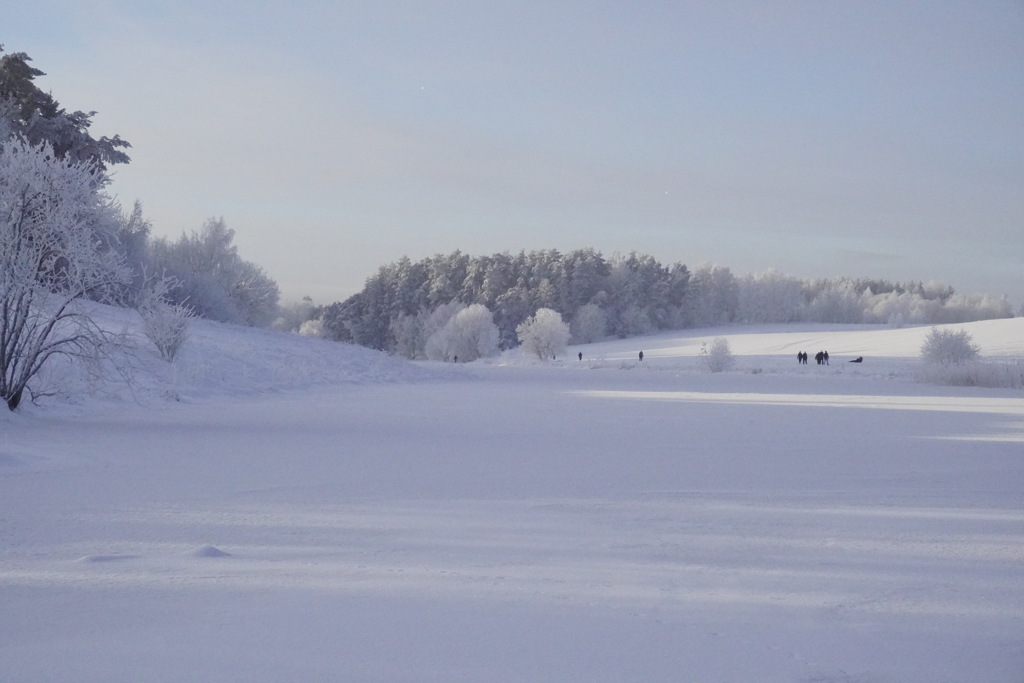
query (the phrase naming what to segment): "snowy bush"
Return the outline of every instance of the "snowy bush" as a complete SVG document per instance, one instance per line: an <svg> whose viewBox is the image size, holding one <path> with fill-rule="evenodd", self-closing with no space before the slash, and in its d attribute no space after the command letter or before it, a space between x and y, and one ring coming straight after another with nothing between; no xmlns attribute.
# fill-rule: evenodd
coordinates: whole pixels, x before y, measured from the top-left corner
<svg viewBox="0 0 1024 683"><path fill-rule="evenodd" d="M324 326L322 318L314 318L316 319L307 320L301 324L298 331L301 336L324 337Z"/></svg>
<svg viewBox="0 0 1024 683"><path fill-rule="evenodd" d="M927 364L920 370L918 379L927 383L952 386L965 386L995 388L1024 388L1024 363L996 363L972 361L955 365Z"/></svg>
<svg viewBox="0 0 1024 683"><path fill-rule="evenodd" d="M177 355L188 339L190 320L194 315L190 308L182 304L168 304L161 301L151 301L137 308L141 317L143 334L155 345L162 359L168 362L173 362Z"/></svg>
<svg viewBox="0 0 1024 683"><path fill-rule="evenodd" d="M702 355L705 363L711 372L715 373L725 371L731 369L735 363L735 359L731 352L730 346L727 339L723 337L718 337L713 340L710 345L702 348Z"/></svg>
<svg viewBox="0 0 1024 683"><path fill-rule="evenodd" d="M559 353L564 351L570 337L569 326L563 322L560 314L552 309L542 308L516 328L517 336L523 348L535 354L542 360L555 357Z"/></svg>
<svg viewBox="0 0 1024 683"><path fill-rule="evenodd" d="M966 330L955 331L932 328L921 347L921 358L927 363L945 366L960 365L976 359L979 354L979 350Z"/></svg>

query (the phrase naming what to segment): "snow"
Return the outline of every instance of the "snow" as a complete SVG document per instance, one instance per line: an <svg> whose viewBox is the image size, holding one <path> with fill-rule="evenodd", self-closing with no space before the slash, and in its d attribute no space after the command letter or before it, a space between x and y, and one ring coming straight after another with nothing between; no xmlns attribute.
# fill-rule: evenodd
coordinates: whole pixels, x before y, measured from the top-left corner
<svg viewBox="0 0 1024 683"><path fill-rule="evenodd" d="M143 350L133 365L134 388L51 401L0 417L0 681L840 681L847 682L1024 681L1024 396L1021 390L934 386L915 381L918 350L929 329L810 325L697 330L569 348L565 358L542 363L517 353L473 364L408 363L373 351L292 335L196 321L190 341L174 366ZM987 360L1024 360L1024 318L953 326L969 330ZM711 374L700 365L700 344L725 335L738 361L733 371ZM830 350L830 366L796 365L796 351ZM107 311L111 325L133 327L132 313Z"/></svg>

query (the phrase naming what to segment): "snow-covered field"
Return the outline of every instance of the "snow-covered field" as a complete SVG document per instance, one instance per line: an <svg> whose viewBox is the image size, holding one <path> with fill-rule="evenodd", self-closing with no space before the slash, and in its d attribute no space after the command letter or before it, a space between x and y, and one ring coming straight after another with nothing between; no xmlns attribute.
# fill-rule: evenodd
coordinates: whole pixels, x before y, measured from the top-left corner
<svg viewBox="0 0 1024 683"><path fill-rule="evenodd" d="M913 380L926 328L897 329L809 325L701 330L571 348L565 359L540 364L513 355L469 365L409 363L346 345L198 321L181 359L171 367L146 351L136 365L134 391L45 403L0 416L0 681L459 681L1024 682L1024 391L928 386ZM1024 318L964 325L988 359L1024 360ZM716 336L726 336L738 361L734 371L715 374L702 370L699 348ZM827 348L832 364L818 368L812 355ZM811 365L796 365L798 350L811 352Z"/></svg>

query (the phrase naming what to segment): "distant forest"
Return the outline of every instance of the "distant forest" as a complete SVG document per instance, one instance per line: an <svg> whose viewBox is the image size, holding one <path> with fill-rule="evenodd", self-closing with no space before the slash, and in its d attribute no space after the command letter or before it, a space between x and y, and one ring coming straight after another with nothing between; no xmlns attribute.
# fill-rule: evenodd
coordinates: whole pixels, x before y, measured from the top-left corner
<svg viewBox="0 0 1024 683"><path fill-rule="evenodd" d="M438 316L446 318L473 304L485 305L499 331L499 346L508 349L518 344L515 328L541 308L557 311L570 326L573 343L587 343L611 336L623 338L667 330L735 323L783 323L800 321L833 323L936 324L1014 317L1009 299L957 294L952 287L937 282L895 282L867 278L797 279L774 270L738 277L726 267L704 264L691 270L680 262L667 267L649 255L633 253L606 258L595 249L579 249L566 253L550 250L470 256L459 251L414 262L406 257L382 267L366 281L364 289L346 300L326 306L322 312L323 336L411 357L421 356L424 337L438 325Z"/></svg>

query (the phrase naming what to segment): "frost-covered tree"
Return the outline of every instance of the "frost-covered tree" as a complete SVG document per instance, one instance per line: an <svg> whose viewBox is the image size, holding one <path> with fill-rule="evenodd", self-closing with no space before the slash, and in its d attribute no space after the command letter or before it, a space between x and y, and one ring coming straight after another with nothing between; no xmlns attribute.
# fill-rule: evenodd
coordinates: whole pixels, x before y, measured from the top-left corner
<svg viewBox="0 0 1024 683"><path fill-rule="evenodd" d="M979 348L975 345L971 336L966 330L955 331L946 329L932 328L921 347L921 358L928 363L946 366L959 365L975 360L979 354Z"/></svg>
<svg viewBox="0 0 1024 683"><path fill-rule="evenodd" d="M170 303L187 305L199 316L217 321L256 326L268 325L277 317L279 294L278 285L260 267L241 258L233 242L235 232L221 218L208 220L200 231L182 235L175 243L160 238L151 242L151 262L156 273L173 278L177 284L167 293Z"/></svg>
<svg viewBox="0 0 1024 683"><path fill-rule="evenodd" d="M118 220L111 200L99 190L104 185L103 173L92 163L58 157L46 142L35 146L17 137L0 143L0 396L12 411L17 408L34 378L53 357L96 357L111 338L94 324L88 308L81 305L86 297L97 299L128 284L132 277L121 252L111 247Z"/></svg>
<svg viewBox="0 0 1024 683"><path fill-rule="evenodd" d="M151 222L143 216L141 203L136 200L131 211L119 210L114 245L123 255L126 263L132 272L132 280L130 284L114 294L114 299L117 304L124 306L135 306L142 302L140 295L145 289L150 270L149 257L149 242L151 231Z"/></svg>
<svg viewBox="0 0 1024 683"><path fill-rule="evenodd" d="M761 273L747 276L738 282L738 314L740 319L749 323L788 323L798 319L803 301L803 294L800 280L784 275L773 268Z"/></svg>
<svg viewBox="0 0 1024 683"><path fill-rule="evenodd" d="M239 259L229 291L229 295L239 313L238 322L251 326L268 326L275 319L280 295L278 285L265 271L262 267L251 262Z"/></svg>
<svg viewBox="0 0 1024 683"><path fill-rule="evenodd" d="M474 304L460 310L448 319L444 325L430 336L426 342L426 356L434 360L453 360L457 358L462 362L469 362L497 353L499 334L491 313L486 307L480 304Z"/></svg>
<svg viewBox="0 0 1024 683"><path fill-rule="evenodd" d="M1013 307L1007 296L997 297L979 294L973 295L957 294L949 295L945 300L940 313L941 318L933 322L944 323L957 323L1013 317Z"/></svg>
<svg viewBox="0 0 1024 683"><path fill-rule="evenodd" d="M571 338L575 344L593 343L602 339L607 335L607 325L605 313L599 306L593 303L588 303L578 309L570 324Z"/></svg>
<svg viewBox="0 0 1024 683"><path fill-rule="evenodd" d="M570 336L569 326L563 322L560 314L554 310L542 308L516 328L517 336L522 346L543 360L554 357L559 353L565 350Z"/></svg>
<svg viewBox="0 0 1024 683"><path fill-rule="evenodd" d="M884 323L894 328L900 328L912 322L914 308L913 295L906 293L900 293L893 291L875 294L869 290L862 296L863 306L863 317L866 322L875 323Z"/></svg>
<svg viewBox="0 0 1024 683"><path fill-rule="evenodd" d="M419 325L420 340L417 345L421 350L414 357L421 355L432 360L450 360L451 356L447 344L447 338L440 333L454 317L465 308L465 305L455 301L440 306L422 316L422 320Z"/></svg>
<svg viewBox="0 0 1024 683"><path fill-rule="evenodd" d="M820 288L807 305L804 315L805 320L813 322L842 323L861 323L864 316L864 306L861 293L854 282L847 280L838 280Z"/></svg>
<svg viewBox="0 0 1024 683"><path fill-rule="evenodd" d="M511 287L497 298L494 305L494 314L496 323L499 327L500 341L502 348L513 348L518 341L516 331L518 326L530 316L530 311L535 309L532 304L531 292L525 284L520 283Z"/></svg>
<svg viewBox="0 0 1024 683"><path fill-rule="evenodd" d="M54 154L59 158L88 163L97 170L104 171L108 164L129 163L129 156L122 150L132 146L118 136L95 139L89 132L95 112L67 112L50 94L39 89L33 80L45 73L29 65L31 59L25 52L0 55L0 120L5 121L0 128L19 135L33 145L47 143ZM0 134L0 141L7 136ZM0 44L0 54L4 50Z"/></svg>
<svg viewBox="0 0 1024 683"><path fill-rule="evenodd" d="M738 283L729 268L712 264L704 264L693 270L687 297L688 324L695 326L715 325L730 322L737 318L739 305Z"/></svg>
<svg viewBox="0 0 1024 683"><path fill-rule="evenodd" d="M424 356L424 341L422 337L423 324L426 316L423 314L409 315L402 313L390 323L390 334L392 341L391 352L399 356L412 359Z"/></svg>
<svg viewBox="0 0 1024 683"><path fill-rule="evenodd" d="M672 300L672 273L652 257L634 252L627 256L615 255L611 261L611 273L609 277L610 297L606 308L610 332L621 337L637 336L667 327L672 315L672 309L680 303Z"/></svg>

